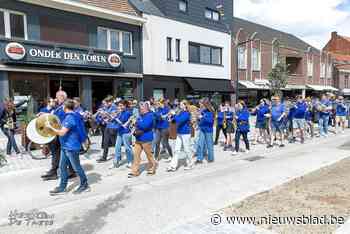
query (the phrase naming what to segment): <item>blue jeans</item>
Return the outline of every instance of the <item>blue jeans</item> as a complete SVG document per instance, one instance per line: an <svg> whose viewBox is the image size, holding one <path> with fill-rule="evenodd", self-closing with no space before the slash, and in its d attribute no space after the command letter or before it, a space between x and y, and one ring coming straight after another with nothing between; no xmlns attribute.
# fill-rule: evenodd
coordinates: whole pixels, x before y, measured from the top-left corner
<svg viewBox="0 0 350 234"><path fill-rule="evenodd" d="M125 133L127 134L119 135L117 136L115 148L115 160L117 161L121 161L121 148L123 144L124 146L126 151L127 159L128 163L132 163L133 159L132 142L132 137L130 133Z"/></svg>
<svg viewBox="0 0 350 234"><path fill-rule="evenodd" d="M2 127L1 129L6 137L7 137L7 144L6 151L7 155L10 155L13 148L17 154L20 153L20 152L16 143L15 136L15 131L12 129L10 129Z"/></svg>
<svg viewBox="0 0 350 234"><path fill-rule="evenodd" d="M329 117L329 115L320 115L319 120L319 125L320 135L323 136L327 135L328 133Z"/></svg>
<svg viewBox="0 0 350 234"><path fill-rule="evenodd" d="M61 149L60 167L61 177L59 188L62 192L66 187L68 182L68 176L69 178L67 167L68 169L69 162L70 162L74 170L78 175L80 179L80 186L86 186L87 184L87 178L83 169L80 163L79 152L79 150L75 151L65 150L66 149Z"/></svg>
<svg viewBox="0 0 350 234"><path fill-rule="evenodd" d="M201 131L200 130L199 135L197 153L197 159L198 161L202 161L207 150L208 154L208 161L214 161L213 135L213 132L208 133Z"/></svg>

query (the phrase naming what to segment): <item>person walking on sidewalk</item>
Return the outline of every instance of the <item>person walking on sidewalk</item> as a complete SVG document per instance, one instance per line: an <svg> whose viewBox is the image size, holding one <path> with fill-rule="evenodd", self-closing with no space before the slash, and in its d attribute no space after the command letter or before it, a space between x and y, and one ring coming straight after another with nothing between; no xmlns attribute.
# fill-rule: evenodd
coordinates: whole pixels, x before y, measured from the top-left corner
<svg viewBox="0 0 350 234"><path fill-rule="evenodd" d="M286 112L285 105L281 103L280 98L279 96L273 96L271 100L272 100L271 111L271 128L272 132L270 135L270 144L266 147L269 148L273 147L275 139L277 139L277 133L279 134L280 142L280 147L284 147L284 136L283 125L283 121L286 116Z"/></svg>
<svg viewBox="0 0 350 234"><path fill-rule="evenodd" d="M73 192L77 194L86 191L89 187L86 175L80 163L79 153L81 148L81 144L86 141L87 135L83 121L78 113L74 112L74 101L70 99L65 101L64 106L65 117L62 123L62 128L58 130L54 128L48 123L47 127L51 129L59 135L59 139L61 144L61 157L59 166L61 175L59 186L54 189L50 191L50 195L56 195L65 193L68 181L69 176L68 171L68 166L70 162L75 172L79 175L80 181L80 186Z"/></svg>
<svg viewBox="0 0 350 234"><path fill-rule="evenodd" d="M308 108L307 104L303 98L302 95L298 95L294 110L293 127L295 131L299 129L300 141L303 145L305 138L305 132L304 134L305 127L305 123L306 113Z"/></svg>
<svg viewBox="0 0 350 234"><path fill-rule="evenodd" d="M336 117L335 132L338 133L338 128L340 124L341 130L341 132L344 133L345 127L346 118L347 114L348 111L346 106L344 103L344 97L340 95L336 101Z"/></svg>
<svg viewBox="0 0 350 234"><path fill-rule="evenodd" d="M227 120L224 111L224 104L221 104L218 109L216 119L216 131L214 145L218 145L218 141L220 136L220 132L222 131L224 135L225 139L225 144L227 141L227 132L226 134Z"/></svg>

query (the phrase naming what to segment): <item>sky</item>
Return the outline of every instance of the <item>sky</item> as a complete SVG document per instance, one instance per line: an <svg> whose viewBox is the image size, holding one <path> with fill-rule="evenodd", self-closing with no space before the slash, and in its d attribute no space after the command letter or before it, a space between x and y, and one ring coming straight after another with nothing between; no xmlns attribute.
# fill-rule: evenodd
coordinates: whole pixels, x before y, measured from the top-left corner
<svg viewBox="0 0 350 234"><path fill-rule="evenodd" d="M248 20L274 28L297 36L318 49L322 49L329 40L331 36L331 32L336 31L341 35L348 36L350 37L350 0L234 0L234 13L235 17L239 17Z"/></svg>

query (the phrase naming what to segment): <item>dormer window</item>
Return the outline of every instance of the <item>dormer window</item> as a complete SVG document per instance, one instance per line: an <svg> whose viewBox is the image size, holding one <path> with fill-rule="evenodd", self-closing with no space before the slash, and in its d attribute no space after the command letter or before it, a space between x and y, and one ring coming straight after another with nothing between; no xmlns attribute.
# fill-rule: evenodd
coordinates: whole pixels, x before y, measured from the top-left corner
<svg viewBox="0 0 350 234"><path fill-rule="evenodd" d="M187 12L188 8L188 2L183 0L180 0L179 3L179 10L182 12Z"/></svg>
<svg viewBox="0 0 350 234"><path fill-rule="evenodd" d="M205 16L206 18L211 20L218 21L220 20L220 16L219 12L214 10L210 9L207 8L205 11Z"/></svg>

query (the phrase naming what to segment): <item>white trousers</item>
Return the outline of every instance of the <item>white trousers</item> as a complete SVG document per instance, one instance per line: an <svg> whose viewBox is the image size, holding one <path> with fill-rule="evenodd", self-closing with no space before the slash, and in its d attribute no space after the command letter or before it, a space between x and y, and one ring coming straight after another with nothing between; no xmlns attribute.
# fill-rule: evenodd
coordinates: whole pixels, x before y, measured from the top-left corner
<svg viewBox="0 0 350 234"><path fill-rule="evenodd" d="M175 150L173 155L174 155L170 164L170 167L175 168L177 169L178 165L179 158L181 157L181 149L183 148L184 150L186 162L187 167L188 166L192 166L193 164L192 159L191 140L191 136L190 134L182 135L178 134L177 137L175 144Z"/></svg>

